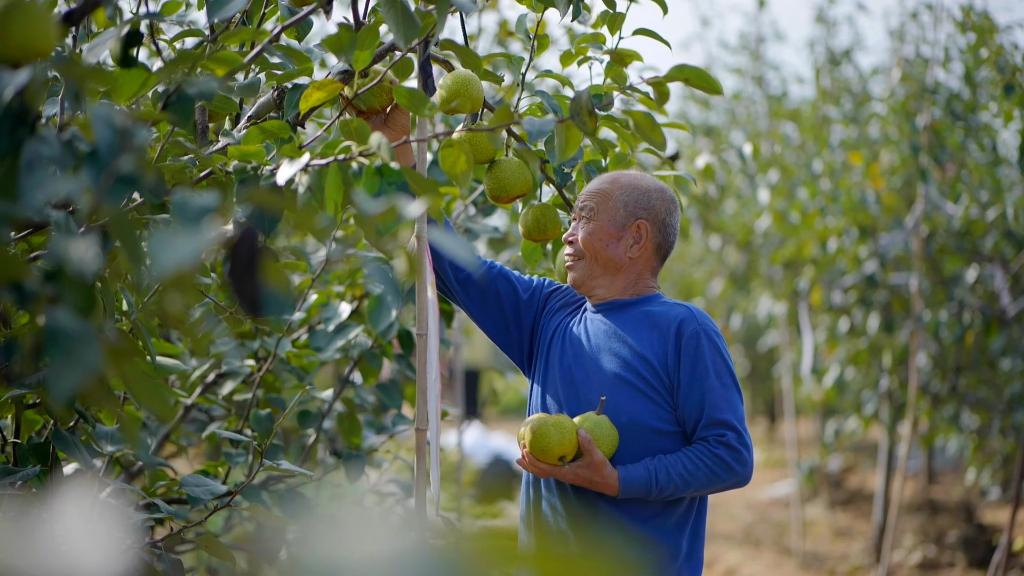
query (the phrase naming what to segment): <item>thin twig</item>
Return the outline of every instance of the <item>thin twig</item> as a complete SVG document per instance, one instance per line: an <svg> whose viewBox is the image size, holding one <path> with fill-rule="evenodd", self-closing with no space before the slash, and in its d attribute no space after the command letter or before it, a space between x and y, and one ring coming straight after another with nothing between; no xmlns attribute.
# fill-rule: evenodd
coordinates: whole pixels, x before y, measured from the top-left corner
<svg viewBox="0 0 1024 576"><path fill-rule="evenodd" d="M196 286L196 290L208 300L228 314L234 316L239 316L236 310L228 307L217 299L201 288L197 287Z"/></svg>
<svg viewBox="0 0 1024 576"><path fill-rule="evenodd" d="M362 28L363 24L362 18L360 17L358 5L358 0L351 0L350 5L352 17L352 22L354 30L358 32Z"/></svg>
<svg viewBox="0 0 1024 576"><path fill-rule="evenodd" d="M538 17L534 32L531 41L529 56L527 61L524 67L520 81L520 91L514 108L514 112L518 112L525 88L526 77L535 55L536 45L536 40L539 33L539 29L543 21L543 18L548 8L545 8Z"/></svg>
<svg viewBox="0 0 1024 576"><path fill-rule="evenodd" d="M314 3L306 7L291 18L274 29L269 36L247 55L241 64L230 70L225 76L231 76L244 68L249 66L266 50L273 44L278 41L281 35L286 31L302 22L313 14L319 7L319 3Z"/></svg>
<svg viewBox="0 0 1024 576"><path fill-rule="evenodd" d="M466 47L470 47L470 44L464 14L460 11L459 13L460 25L464 44Z"/></svg>
<svg viewBox="0 0 1024 576"><path fill-rule="evenodd" d="M319 439L325 422L335 404L347 388L351 381L352 376L361 357L357 356L353 361L340 380L335 386L331 398L321 413L319 420L315 428L313 435L307 443L298 462L298 466L303 466Z"/></svg>
<svg viewBox="0 0 1024 576"><path fill-rule="evenodd" d="M166 145L173 134L175 130L175 126L171 124L165 136L160 143L153 157L152 164L155 165L158 163L159 158L163 151Z"/></svg>

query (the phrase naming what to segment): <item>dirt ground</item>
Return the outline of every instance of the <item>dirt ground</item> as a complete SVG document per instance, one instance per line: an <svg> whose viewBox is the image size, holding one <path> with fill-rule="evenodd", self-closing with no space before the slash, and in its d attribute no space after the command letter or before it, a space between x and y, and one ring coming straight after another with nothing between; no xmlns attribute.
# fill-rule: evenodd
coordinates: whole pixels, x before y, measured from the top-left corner
<svg viewBox="0 0 1024 576"><path fill-rule="evenodd" d="M706 576L825 575L872 574L873 570L869 545L872 489L871 471L857 468L845 471L841 487L832 486L830 494L810 494L804 503L804 542L802 563L791 552L789 487L782 444L760 427L753 431L757 448L756 471L751 484L744 489L712 496L710 500L705 567ZM959 473L940 478L927 491L927 497L914 478L908 480L905 500L906 508L900 519L892 575L985 575L984 568L970 568L967 556L974 553L976 563L991 556L988 547L1001 533L1010 509L1006 504L986 504L972 511L965 503ZM1023 574L1021 556L1018 552L1007 574ZM1024 534L1024 522L1018 522L1015 534Z"/></svg>

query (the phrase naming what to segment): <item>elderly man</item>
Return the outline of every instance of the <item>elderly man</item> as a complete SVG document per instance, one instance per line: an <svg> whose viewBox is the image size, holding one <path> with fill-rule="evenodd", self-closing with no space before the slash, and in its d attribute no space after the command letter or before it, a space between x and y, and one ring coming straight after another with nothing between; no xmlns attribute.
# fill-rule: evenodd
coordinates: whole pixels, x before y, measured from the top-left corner
<svg viewBox="0 0 1024 576"><path fill-rule="evenodd" d="M605 173L588 183L578 197L569 228L563 237L568 285L521 274L493 261L482 259L469 270L432 245L432 256L439 291L466 313L529 379L528 413L564 413L572 416L594 409L602 395L608 397L605 412L619 430L621 444L609 462L584 432L580 431L581 458L564 466L546 465L524 450L518 463L525 471L521 495L520 540L531 545L544 538L570 550L580 535L600 526L644 544L654 572L693 575L702 572L708 494L746 486L753 470L752 444L745 422L742 395L726 344L714 321L698 307L661 294L657 277L675 246L681 210L673 192L660 180L638 171ZM403 137L402 129L386 131L393 140ZM410 153L399 150L399 160L411 164Z"/></svg>

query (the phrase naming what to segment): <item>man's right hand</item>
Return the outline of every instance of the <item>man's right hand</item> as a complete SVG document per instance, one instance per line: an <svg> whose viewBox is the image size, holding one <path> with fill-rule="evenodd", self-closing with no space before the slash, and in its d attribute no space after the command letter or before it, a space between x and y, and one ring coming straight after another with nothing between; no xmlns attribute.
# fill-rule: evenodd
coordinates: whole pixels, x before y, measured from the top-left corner
<svg viewBox="0 0 1024 576"><path fill-rule="evenodd" d="M412 146L407 140L410 136L411 128L410 114L395 102L386 112L364 118L373 130L382 132L392 144L405 140L404 143L394 148L395 158L403 167L410 167L415 163Z"/></svg>

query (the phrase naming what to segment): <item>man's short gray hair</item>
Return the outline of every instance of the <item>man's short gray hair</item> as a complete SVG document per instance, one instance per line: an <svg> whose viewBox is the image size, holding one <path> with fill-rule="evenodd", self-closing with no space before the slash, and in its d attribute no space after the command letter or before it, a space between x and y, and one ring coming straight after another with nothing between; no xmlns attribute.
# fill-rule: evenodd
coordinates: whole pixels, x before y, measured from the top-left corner
<svg viewBox="0 0 1024 576"><path fill-rule="evenodd" d="M596 178L587 186L597 186L614 192L618 210L618 224L623 227L639 219L647 221L651 227L652 238L659 271L673 251L678 235L680 219L680 207L678 199L672 189L659 179L646 173L632 170L605 173Z"/></svg>

